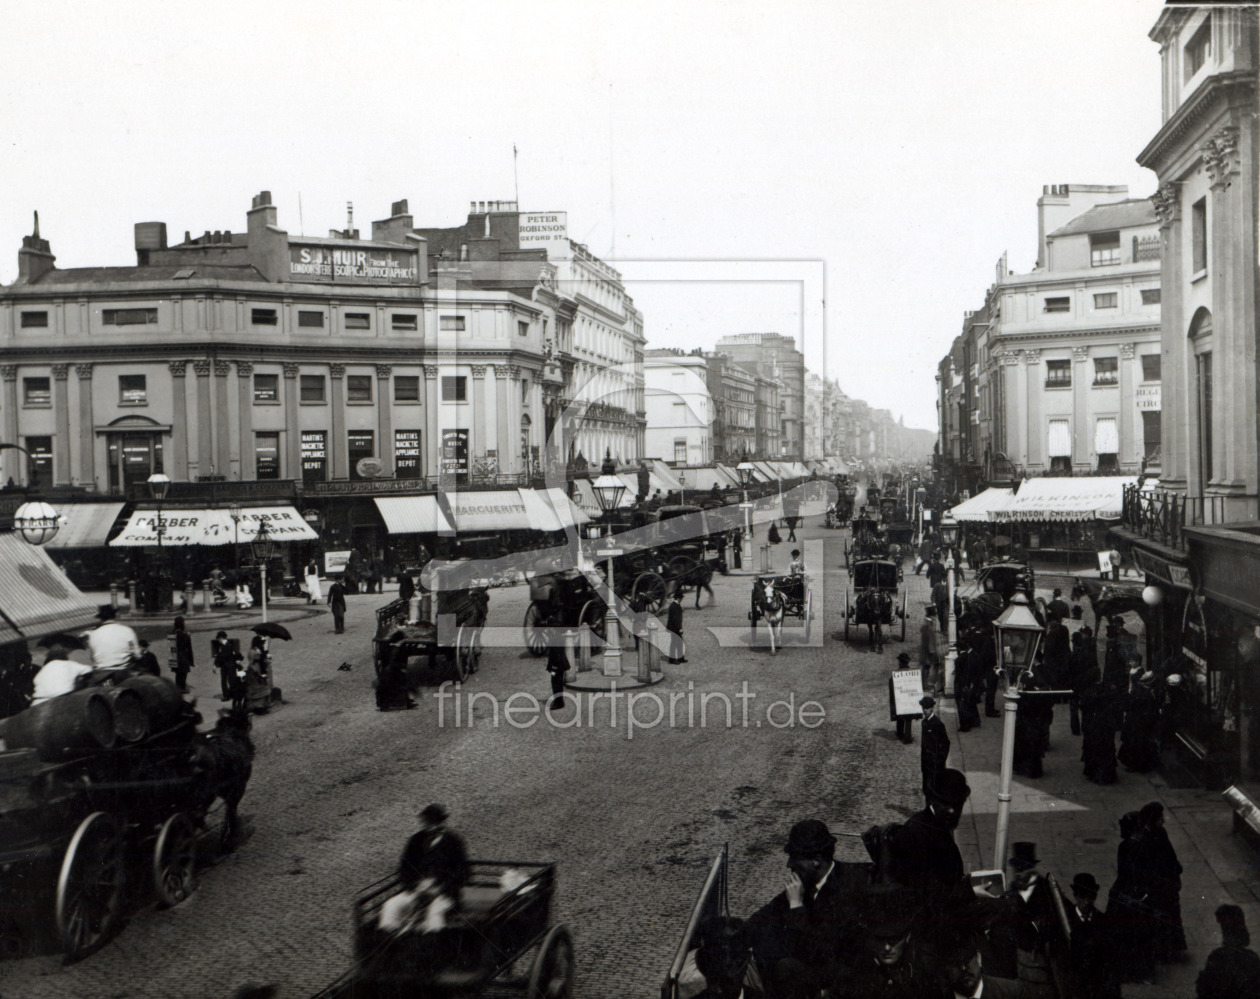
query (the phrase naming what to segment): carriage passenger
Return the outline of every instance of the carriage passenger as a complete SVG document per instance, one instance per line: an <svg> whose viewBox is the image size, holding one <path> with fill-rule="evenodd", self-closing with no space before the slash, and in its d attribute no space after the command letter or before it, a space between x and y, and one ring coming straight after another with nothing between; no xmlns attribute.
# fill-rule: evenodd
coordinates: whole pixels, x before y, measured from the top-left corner
<svg viewBox="0 0 1260 999"><path fill-rule="evenodd" d="M379 925L382 930L401 930L414 923L421 932L434 932L444 928L447 914L459 906L461 892L469 877L469 867L463 839L446 828L447 812L442 805L429 804L419 814L421 829L409 839L401 859L398 873L402 891L384 902L380 910Z"/></svg>
<svg viewBox="0 0 1260 999"><path fill-rule="evenodd" d="M91 667L79 662L70 660L66 648L62 645L56 644L48 649L43 666L34 677L34 695L30 706L37 705L54 697L71 692L76 689L80 677L92 672Z"/></svg>
<svg viewBox="0 0 1260 999"><path fill-rule="evenodd" d="M791 553L792 560L789 566L789 575L796 576L803 576L806 571L805 565L801 551L798 549L793 549Z"/></svg>

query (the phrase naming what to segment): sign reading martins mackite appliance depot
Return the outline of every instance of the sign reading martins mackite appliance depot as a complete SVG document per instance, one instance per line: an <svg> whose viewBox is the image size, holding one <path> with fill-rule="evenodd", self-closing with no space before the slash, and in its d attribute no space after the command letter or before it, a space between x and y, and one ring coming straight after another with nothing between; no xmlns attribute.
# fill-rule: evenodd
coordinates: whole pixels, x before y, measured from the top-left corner
<svg viewBox="0 0 1260 999"><path fill-rule="evenodd" d="M409 251L366 247L294 244L290 242L290 279L301 282L312 282L411 285L418 283L418 254Z"/></svg>

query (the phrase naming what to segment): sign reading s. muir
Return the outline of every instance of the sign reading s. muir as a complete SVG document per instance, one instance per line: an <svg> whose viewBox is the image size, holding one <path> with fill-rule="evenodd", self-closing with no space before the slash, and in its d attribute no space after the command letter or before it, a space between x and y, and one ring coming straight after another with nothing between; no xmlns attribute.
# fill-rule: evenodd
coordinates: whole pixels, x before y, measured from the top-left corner
<svg viewBox="0 0 1260 999"><path fill-rule="evenodd" d="M551 256L568 255L567 212L553 212L523 213L519 214L519 247L547 247Z"/></svg>
<svg viewBox="0 0 1260 999"><path fill-rule="evenodd" d="M302 282L317 282L401 285L416 284L418 280L418 254L404 250L370 247L311 245L290 243L290 276L292 280Z"/></svg>

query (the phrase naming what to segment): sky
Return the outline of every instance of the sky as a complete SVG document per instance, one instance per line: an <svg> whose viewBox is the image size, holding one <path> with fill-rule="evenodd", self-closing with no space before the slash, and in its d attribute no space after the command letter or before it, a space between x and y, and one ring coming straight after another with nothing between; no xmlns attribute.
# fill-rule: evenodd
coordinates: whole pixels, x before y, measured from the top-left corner
<svg viewBox="0 0 1260 999"><path fill-rule="evenodd" d="M968 311L980 307L1004 250L1014 271L1031 270L1036 254L1036 200L1046 183L1127 183L1132 197L1152 194L1156 179L1134 161L1160 125L1159 55L1148 35L1162 8L1158 0L881 0L552 2L209 2L11 0L0 47L0 283L14 280L21 237L31 232L33 209L61 267L133 264L133 223L164 220L172 241L208 229L243 231L251 196L267 188L289 233L322 235L345 226L347 200L363 233L404 197L419 227L460 225L472 200L519 200L521 210L568 212L569 234L628 275L627 289L644 315L648 346L711 347L727 333L771 331L799 337L809 369L838 379L843 390L918 427L936 427L934 374Z"/></svg>

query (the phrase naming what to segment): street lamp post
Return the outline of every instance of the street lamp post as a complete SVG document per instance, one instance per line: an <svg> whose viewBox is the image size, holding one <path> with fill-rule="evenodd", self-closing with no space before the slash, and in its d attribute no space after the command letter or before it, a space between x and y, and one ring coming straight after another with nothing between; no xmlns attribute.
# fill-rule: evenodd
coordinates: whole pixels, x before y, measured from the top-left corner
<svg viewBox="0 0 1260 999"><path fill-rule="evenodd" d="M945 659L945 667L943 680L945 696L952 696L954 672L957 659L957 621L955 613L955 570L954 547L958 534L958 523L948 512L942 520L940 527L942 537L947 549L946 563L948 587L946 622L942 622L945 628L948 647Z"/></svg>
<svg viewBox="0 0 1260 999"><path fill-rule="evenodd" d="M1004 695L1004 720L997 821L993 868L1005 870L1007 850L1016 723L1023 677L1030 673L1043 632L1041 626L1033 614L1023 593L1016 591L1010 603L994 622L995 638L999 660L997 668L1007 680Z"/></svg>
<svg viewBox="0 0 1260 999"><path fill-rule="evenodd" d="M165 528L162 516L162 505L171 487L171 479L163 473L155 472L148 477L147 484L151 495L157 506L155 529L158 550L157 561L158 604L157 610L166 610L166 599L170 596L170 580L165 571L163 548L163 539Z"/></svg>
<svg viewBox="0 0 1260 999"><path fill-rule="evenodd" d="M266 623L268 619L267 565L274 552L274 542L271 538L267 519L261 519L256 537L251 544L253 554L260 567L261 601L262 622Z"/></svg>
<svg viewBox="0 0 1260 999"><path fill-rule="evenodd" d="M680 505L685 504L685 490L686 480L684 471L680 471L679 475L680 489Z"/></svg>
<svg viewBox="0 0 1260 999"><path fill-rule="evenodd" d="M742 539L741 564L745 570L749 570L752 563L752 540L751 507L748 496L748 491L755 469L746 452L736 469L740 477L745 526Z"/></svg>
<svg viewBox="0 0 1260 999"><path fill-rule="evenodd" d="M621 676L621 646L619 624L615 604L614 574L613 555L609 554L607 563L606 584L607 588L605 626L606 637L603 655L603 672L605 676ZM606 521L605 537L611 535L611 515L618 507L627 486L615 475L616 465L611 456L610 450L606 450L606 456L601 467L601 474L591 485Z"/></svg>
<svg viewBox="0 0 1260 999"><path fill-rule="evenodd" d="M239 523L242 516L242 505L238 502L232 502L229 506L229 513L234 525L234 546L233 550L234 554L234 585L238 584L240 571L239 554Z"/></svg>

